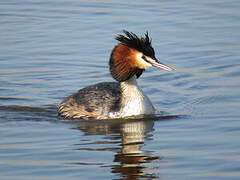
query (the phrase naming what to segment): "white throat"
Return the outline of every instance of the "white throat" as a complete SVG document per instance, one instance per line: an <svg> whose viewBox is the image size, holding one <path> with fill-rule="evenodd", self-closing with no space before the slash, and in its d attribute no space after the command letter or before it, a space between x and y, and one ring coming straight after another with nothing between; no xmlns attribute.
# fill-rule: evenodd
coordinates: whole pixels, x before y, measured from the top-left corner
<svg viewBox="0 0 240 180"><path fill-rule="evenodd" d="M153 114L155 113L155 109L147 96L143 94L142 90L139 87L136 81L136 76L133 76L133 77L126 81L120 83L122 94L122 103L120 112L120 116L123 117L136 115L147 114Z"/></svg>

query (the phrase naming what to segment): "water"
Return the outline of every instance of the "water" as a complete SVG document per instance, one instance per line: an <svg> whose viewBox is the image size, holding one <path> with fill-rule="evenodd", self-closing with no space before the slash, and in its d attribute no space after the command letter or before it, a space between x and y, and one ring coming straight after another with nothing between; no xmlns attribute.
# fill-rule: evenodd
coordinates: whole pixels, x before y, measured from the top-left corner
<svg viewBox="0 0 240 180"><path fill-rule="evenodd" d="M240 174L240 116L239 112L240 104L240 43L240 22L240 3L234 0L226 1L161 1L76 1L54 0L50 1L36 0L14 1L0 1L0 4L0 110L0 167L1 179L8 180L19 179L162 179L240 179ZM66 122L57 117L56 108L63 98L75 92L82 87L102 81L111 80L108 70L108 61L109 55L116 42L113 37L124 28L140 35L148 30L153 42L157 56L163 63L173 65L178 70L170 73L154 69L147 70L139 80L139 84L158 110L165 112L166 116L156 119L103 122Z"/></svg>

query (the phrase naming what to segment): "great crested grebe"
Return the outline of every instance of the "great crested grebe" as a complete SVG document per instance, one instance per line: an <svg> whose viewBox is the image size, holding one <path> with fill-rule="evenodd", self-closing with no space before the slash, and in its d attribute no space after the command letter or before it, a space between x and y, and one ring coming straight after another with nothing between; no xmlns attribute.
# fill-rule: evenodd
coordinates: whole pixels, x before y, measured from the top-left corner
<svg viewBox="0 0 240 180"><path fill-rule="evenodd" d="M150 115L155 113L155 109L148 97L143 92L139 87L136 81L141 75L144 70L153 66L168 71L172 71L172 68L160 62L156 59L154 50L151 44L151 40L146 32L145 37L138 37L133 33L124 30L124 35L118 35L116 38L120 43L114 47L111 53L110 60L109 59L110 72L112 76L117 82L104 82L82 88L76 93L63 100L59 106L58 111L59 115L65 118L100 119L121 118L137 115Z"/></svg>

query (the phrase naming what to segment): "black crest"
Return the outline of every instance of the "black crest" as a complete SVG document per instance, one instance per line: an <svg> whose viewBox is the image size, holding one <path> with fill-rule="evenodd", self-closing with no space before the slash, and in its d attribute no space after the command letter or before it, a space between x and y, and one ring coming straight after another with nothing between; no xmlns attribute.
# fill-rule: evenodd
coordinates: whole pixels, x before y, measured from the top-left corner
<svg viewBox="0 0 240 180"><path fill-rule="evenodd" d="M123 31L126 36L119 34L115 39L126 45L139 51L140 52L144 53L143 54L153 58L155 57L155 53L151 43L151 40L148 35L148 32L145 33L145 37L140 37L140 38L135 34L131 32L129 32L125 30L123 30Z"/></svg>

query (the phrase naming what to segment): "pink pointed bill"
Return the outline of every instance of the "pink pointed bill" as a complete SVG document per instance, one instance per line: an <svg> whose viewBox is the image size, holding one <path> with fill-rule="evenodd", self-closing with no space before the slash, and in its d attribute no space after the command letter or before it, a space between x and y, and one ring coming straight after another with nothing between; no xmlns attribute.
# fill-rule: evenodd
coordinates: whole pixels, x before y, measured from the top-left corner
<svg viewBox="0 0 240 180"><path fill-rule="evenodd" d="M167 71L171 71L175 70L175 69L160 62L156 59L152 59L151 58L147 59L148 61L149 62L153 65L152 66L156 67L160 69L166 70Z"/></svg>
<svg viewBox="0 0 240 180"><path fill-rule="evenodd" d="M175 70L175 69L162 63L158 62L154 61L156 62L151 62L153 66L167 71L171 71Z"/></svg>

